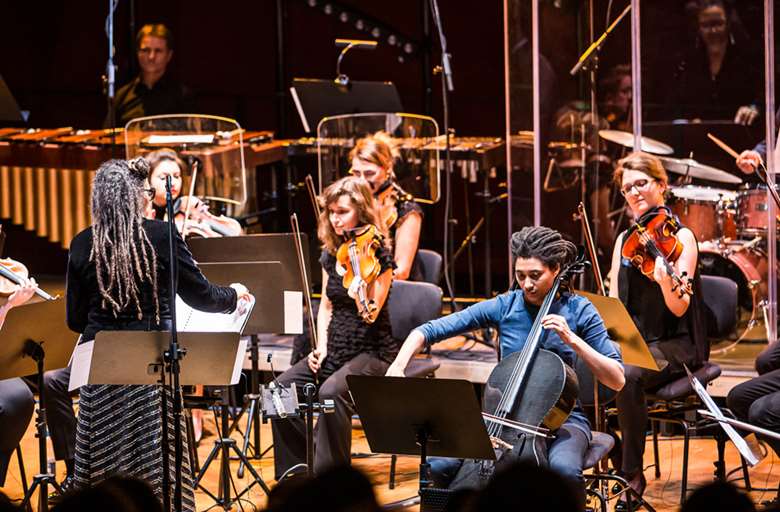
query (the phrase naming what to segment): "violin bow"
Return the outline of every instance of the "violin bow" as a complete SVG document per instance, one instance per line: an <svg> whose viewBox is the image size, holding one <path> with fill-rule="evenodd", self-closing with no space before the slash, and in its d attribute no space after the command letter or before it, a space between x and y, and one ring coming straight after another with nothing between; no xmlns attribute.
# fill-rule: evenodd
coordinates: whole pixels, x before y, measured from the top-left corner
<svg viewBox="0 0 780 512"><path fill-rule="evenodd" d="M190 186L189 194L189 198L187 202L187 207L185 210L185 216L182 225L182 236L184 236L185 230L187 225L191 210L192 206L192 198L194 194L196 180L197 178L199 162L196 159L193 164L192 176Z"/></svg>
<svg viewBox="0 0 780 512"><path fill-rule="evenodd" d="M308 323L311 335L310 339L312 351L316 350L318 346L318 336L315 325L314 319L307 271L304 260L302 242L297 214L293 213L290 218L296 245L296 253L298 261L301 280L304 293L305 303L308 310ZM321 292L325 293L325 289ZM315 380L317 380L316 373Z"/></svg>
<svg viewBox="0 0 780 512"><path fill-rule="evenodd" d="M317 195L314 188L313 177L312 179L311 174L307 174L304 180L310 199L312 203L313 208L318 220L321 214L321 210L319 204L317 200Z"/></svg>
<svg viewBox="0 0 780 512"><path fill-rule="evenodd" d="M580 202L578 206L578 215L582 225L583 232L585 236L586 246L589 254L596 283L598 290L601 295L606 296L605 288L597 256L595 245L589 223L584 203Z"/></svg>

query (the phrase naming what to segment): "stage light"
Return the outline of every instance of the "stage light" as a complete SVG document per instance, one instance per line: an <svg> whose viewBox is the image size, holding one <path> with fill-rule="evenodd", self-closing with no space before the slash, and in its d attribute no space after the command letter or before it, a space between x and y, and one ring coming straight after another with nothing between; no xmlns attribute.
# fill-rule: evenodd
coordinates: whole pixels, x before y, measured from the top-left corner
<svg viewBox="0 0 780 512"><path fill-rule="evenodd" d="M405 52L410 55L413 51L413 45L410 43L405 43L403 47Z"/></svg>
<svg viewBox="0 0 780 512"><path fill-rule="evenodd" d="M397 41L396 35L392 34L388 36L387 40L388 44L393 45L395 45Z"/></svg>
<svg viewBox="0 0 780 512"><path fill-rule="evenodd" d="M323 9L325 13L329 15L333 13L333 6L330 4L325 4L324 8Z"/></svg>
<svg viewBox="0 0 780 512"><path fill-rule="evenodd" d="M373 37L378 39L381 35L381 32L379 28L378 27L374 27L371 31L371 34Z"/></svg>
<svg viewBox="0 0 780 512"><path fill-rule="evenodd" d="M339 16L340 21L344 23L347 23L349 20L349 16L347 12L342 11Z"/></svg>
<svg viewBox="0 0 780 512"><path fill-rule="evenodd" d="M355 24L356 29L363 31L365 27L365 25L362 19L358 19Z"/></svg>
<svg viewBox="0 0 780 512"><path fill-rule="evenodd" d="M317 3L317 1L315 0L308 0L308 5L311 7L316 7Z"/></svg>

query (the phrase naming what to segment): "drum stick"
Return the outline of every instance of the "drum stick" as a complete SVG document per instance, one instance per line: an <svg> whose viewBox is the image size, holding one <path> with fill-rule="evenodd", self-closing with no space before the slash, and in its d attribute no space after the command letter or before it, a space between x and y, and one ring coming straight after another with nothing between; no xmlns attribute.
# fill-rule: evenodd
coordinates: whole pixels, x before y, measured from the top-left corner
<svg viewBox="0 0 780 512"><path fill-rule="evenodd" d="M707 137L727 153L736 159L739 158L739 154L733 149L724 142L715 136L710 133L707 133Z"/></svg>

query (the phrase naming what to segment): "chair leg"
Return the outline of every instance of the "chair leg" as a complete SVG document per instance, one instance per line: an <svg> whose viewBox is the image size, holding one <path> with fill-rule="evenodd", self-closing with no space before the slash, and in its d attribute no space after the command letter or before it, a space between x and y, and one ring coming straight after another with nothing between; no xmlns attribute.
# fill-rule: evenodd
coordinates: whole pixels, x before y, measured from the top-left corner
<svg viewBox="0 0 780 512"><path fill-rule="evenodd" d="M726 441L723 436L718 433L715 436L717 452L717 461L713 464L715 464L715 476L718 481L725 482L726 480L725 451L725 447Z"/></svg>
<svg viewBox="0 0 780 512"><path fill-rule="evenodd" d="M690 438L689 427L683 422L681 423L684 433L683 459L682 476L681 493L680 504L684 503L686 497L687 489L688 466L689 452L689 444Z"/></svg>
<svg viewBox="0 0 780 512"><path fill-rule="evenodd" d="M395 487L396 466L397 460L397 455L392 453L391 457L391 461L389 477L389 481L388 485L389 489L394 489Z"/></svg>
<svg viewBox="0 0 780 512"><path fill-rule="evenodd" d="M746 491L751 493L752 489L748 468L744 457L740 456L741 464L745 485Z"/></svg>
<svg viewBox="0 0 780 512"><path fill-rule="evenodd" d="M658 479L661 475L659 459L658 436L658 422L651 419L650 422L651 422L653 443L654 462L655 472L655 478Z"/></svg>
<svg viewBox="0 0 780 512"><path fill-rule="evenodd" d="M17 461L19 466L20 474L24 495L26 496L28 492L28 488L25 469L24 464L23 457L20 444L18 444L16 448L17 457Z"/></svg>

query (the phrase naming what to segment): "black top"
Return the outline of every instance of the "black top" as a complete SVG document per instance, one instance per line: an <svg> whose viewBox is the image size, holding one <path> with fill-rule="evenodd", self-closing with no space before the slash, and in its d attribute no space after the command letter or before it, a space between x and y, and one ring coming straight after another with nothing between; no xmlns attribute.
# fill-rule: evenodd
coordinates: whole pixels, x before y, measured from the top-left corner
<svg viewBox="0 0 780 512"><path fill-rule="evenodd" d="M423 217L423 211L419 204L409 198L401 197L396 203L397 218L395 222L389 229L389 235L393 248L394 252L396 248L396 232L405 217L412 213L416 213ZM424 281L423 272L416 252L408 279L411 281ZM419 242L418 249L419 251Z"/></svg>
<svg viewBox="0 0 780 512"><path fill-rule="evenodd" d="M730 45L727 50L719 72L715 77L711 76L706 50L701 47L685 55L680 62L674 79L669 81L670 95L667 103L670 115L674 118L698 118L706 120L729 120L733 119L739 107L753 104L761 105L763 96L763 84L761 71L752 63L759 62L749 50L738 45Z"/></svg>
<svg viewBox="0 0 780 512"><path fill-rule="evenodd" d="M666 305L661 288L658 283L646 276L627 259L621 258L618 277L618 295L634 321L639 331L647 343L670 340L690 341L695 348L696 353L693 359L697 364L707 360L709 353L709 344L706 336L704 310L698 290L700 289L700 277L697 269L692 286L693 292L688 309L681 317L676 316ZM627 231L623 231L623 244L627 238Z"/></svg>
<svg viewBox="0 0 780 512"><path fill-rule="evenodd" d="M94 339L95 333L101 330L158 330L161 326L155 323L155 313L151 286L145 281L140 287L141 308L143 316L139 321L134 306L115 317L112 310L103 307L98 285L95 264L90 259L92 244L92 227L77 234L71 242L67 275L67 322L70 329L83 334L83 340ZM234 288L211 285L200 271L184 241L176 234L175 252L178 266L178 294L187 304L196 309L209 312L231 312L236 308L237 296ZM169 303L170 266L167 223L155 220L144 220L143 227L156 252L157 262L157 286L161 323L171 319Z"/></svg>
<svg viewBox="0 0 780 512"><path fill-rule="evenodd" d="M117 127L124 127L130 120L141 117L155 115L187 113L193 111L191 98L188 89L179 83L164 75L151 89L144 84L139 76L118 90L115 99L115 118ZM109 121L108 116L104 124L108 127Z"/></svg>
<svg viewBox="0 0 780 512"><path fill-rule="evenodd" d="M342 283L344 279L336 273L336 258L324 249L319 260L328 275L327 288L325 292L332 305L332 314L327 333L327 353L326 364L332 365L334 371L353 358L362 353L369 353L389 363L393 361L400 347L401 341L393 339L388 309L389 296L374 323L366 323L359 314L356 303L348 294ZM376 252L383 272L394 267L392 256L386 248L382 247Z"/></svg>

